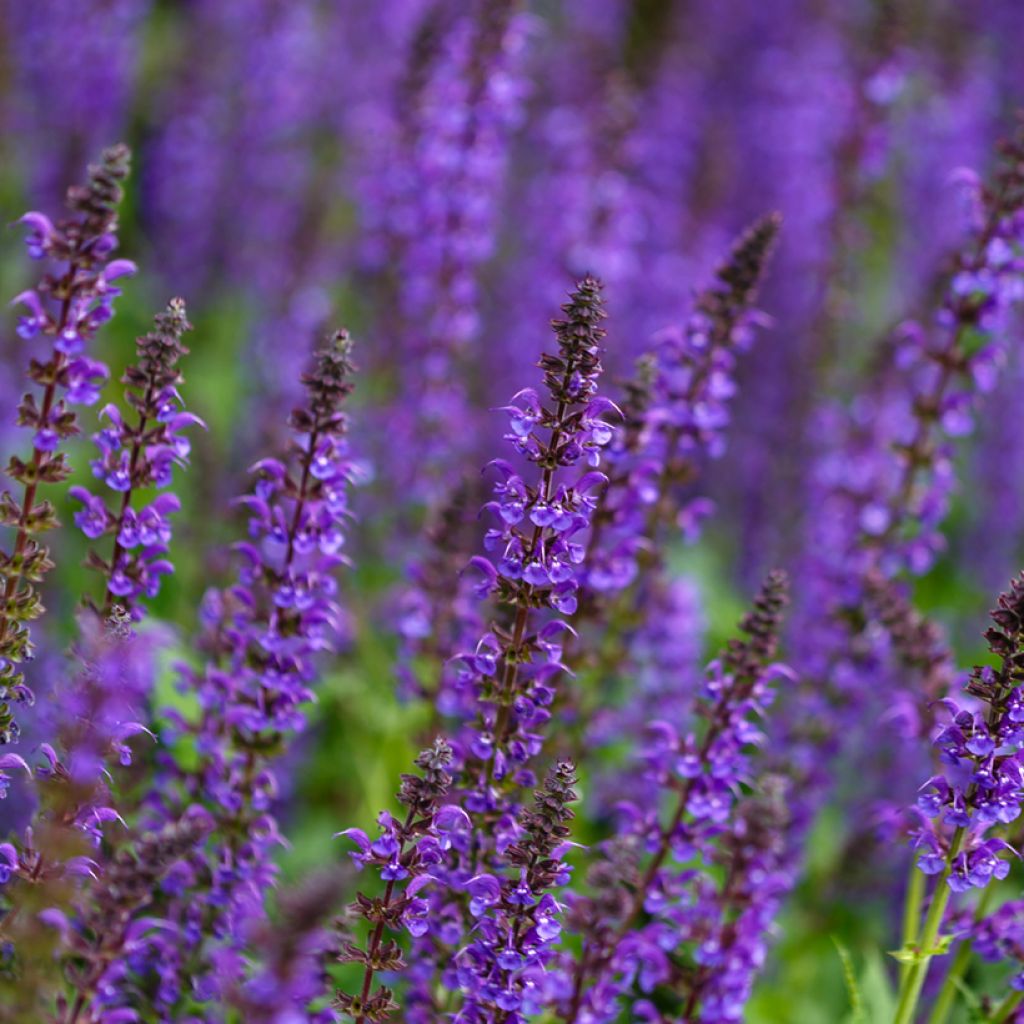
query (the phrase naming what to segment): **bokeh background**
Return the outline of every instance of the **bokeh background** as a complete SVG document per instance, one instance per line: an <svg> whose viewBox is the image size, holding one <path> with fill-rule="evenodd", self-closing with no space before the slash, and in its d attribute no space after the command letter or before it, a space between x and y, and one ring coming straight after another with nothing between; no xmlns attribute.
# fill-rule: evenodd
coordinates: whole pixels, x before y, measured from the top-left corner
<svg viewBox="0 0 1024 1024"><path fill-rule="evenodd" d="M106 359L118 369L150 317L173 293L185 296L196 329L186 367L187 401L208 423L184 483L174 579L162 591L157 613L188 631L204 590L220 581L238 525L229 504L250 461L277 443L304 358L324 329L345 324L358 339L361 374L352 429L363 470L354 529L347 646L329 666L308 731L294 751L281 811L292 846L284 855L286 878L340 855L330 835L349 824L369 825L407 763L425 711L398 698L395 664L398 587L452 464L471 472L498 451L503 418L491 410L528 383L557 303L575 276L591 270L608 284L608 369L621 378L654 331L679 320L734 235L763 211L780 210L786 227L760 302L773 322L743 368L729 445L706 479L719 511L699 548L679 548L674 563L702 595L709 653L737 620L753 581L769 566L796 562L808 516L805 476L822 403L849 402L885 352L884 338L903 318L928 308L963 220L959 169L986 171L1024 96L1024 4L1015 0L566 0L517 6L484 0L0 0L0 220L8 224L29 207L50 211L104 145L126 140L136 153L121 248L141 265L104 340ZM748 1020L819 1022L841 1020L847 1001L837 941L855 957L869 999L884 1001L882 956L896 890L858 872L866 826L837 807L816 828L807 872ZM974 655L988 600L1024 555L1024 436L1018 409L1024 374L1021 346L1011 346L1010 361L964 455L948 550L917 588L917 602L949 627L965 661ZM60 583L48 587L49 624L66 622L85 587L76 537L60 535ZM10 409L27 356L7 316L0 344L0 406ZM31 278L15 230L0 241L0 294L14 296ZM462 14L473 5L478 35L465 35ZM42 651L59 652L68 637L50 632Z"/></svg>

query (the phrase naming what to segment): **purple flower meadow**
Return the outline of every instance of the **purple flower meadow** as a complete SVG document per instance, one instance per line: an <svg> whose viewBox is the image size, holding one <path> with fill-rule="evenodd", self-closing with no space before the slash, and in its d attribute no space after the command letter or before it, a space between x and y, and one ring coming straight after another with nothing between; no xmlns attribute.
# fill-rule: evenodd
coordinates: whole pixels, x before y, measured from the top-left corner
<svg viewBox="0 0 1024 1024"><path fill-rule="evenodd" d="M1024 1021L1024 436L1017 413L1024 360L1024 134L1021 2L900 4L861 0L380 0L0 1L0 194L10 309L0 335L0 433L7 484L0 489L0 1024L817 1024L1007 1024ZM979 651L985 595L1007 577Z"/></svg>

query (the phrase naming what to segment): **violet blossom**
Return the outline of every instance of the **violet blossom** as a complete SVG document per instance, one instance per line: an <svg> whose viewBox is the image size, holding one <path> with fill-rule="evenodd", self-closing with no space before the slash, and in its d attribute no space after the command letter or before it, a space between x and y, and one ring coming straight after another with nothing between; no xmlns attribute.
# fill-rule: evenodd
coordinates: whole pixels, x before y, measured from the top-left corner
<svg viewBox="0 0 1024 1024"><path fill-rule="evenodd" d="M975 667L965 688L969 701L944 700L950 720L934 740L943 772L924 782L917 803L922 825L912 834L918 869L936 877L935 890L916 942L907 953L916 953L901 986L902 1023L911 1019L942 929L951 894L981 889L1009 875L1011 858L1020 855L1006 839L1006 827L1020 816L1024 799L1024 705L1018 677L1024 646L1024 575L1014 579L991 613L993 624L984 635L989 649L998 661L997 665Z"/></svg>
<svg viewBox="0 0 1024 1024"><path fill-rule="evenodd" d="M470 453L472 406L469 399L469 345L481 334L479 271L494 250L496 205L503 186L509 136L519 117L524 88L521 68L530 22L518 0L488 0L455 12L439 8L427 10L410 59L410 77L397 97L401 102L383 136L389 141L368 170L364 211L376 256L397 269L388 304L398 312L397 324L380 328L397 335L402 349L391 364L398 368L395 400L387 428L395 449L402 451L401 464L387 460L399 484L410 484L426 500L445 492L458 456Z"/></svg>
<svg viewBox="0 0 1024 1024"><path fill-rule="evenodd" d="M491 557L473 557L467 570L481 598L491 598L494 612L504 617L479 634L473 646L458 654L459 673L451 682L464 697L456 703L466 716L455 736L455 789L477 832L487 836L474 844L470 829L454 835L446 861L433 870L441 883L431 895L431 918L440 924L413 947L418 961L431 949L439 970L415 973L409 1003L416 1020L430 1019L435 972L444 988L461 992L466 1021L495 1010L495 978L504 977L502 999L522 999L533 975L496 966L503 955L502 927L495 923L503 878L522 874L507 858L520 836L521 791L537 784L532 764L541 753L557 682L566 672L559 653L578 603L580 564L584 554L583 538L597 502L595 491L607 480L596 468L615 431L601 417L616 408L597 393L604 314L599 283L589 277L580 282L563 308L566 318L552 321L560 351L542 356L547 402L533 389L523 389L506 409L511 430L505 437L522 460L536 468L533 483L510 462L495 460L494 499L483 506L493 521L483 542ZM550 920L534 942L538 962L544 961L558 934L554 896L537 893ZM456 961L438 950L456 951L462 941L472 942L472 949ZM467 887L480 875L479 894L466 900ZM559 885L568 877L558 872Z"/></svg>

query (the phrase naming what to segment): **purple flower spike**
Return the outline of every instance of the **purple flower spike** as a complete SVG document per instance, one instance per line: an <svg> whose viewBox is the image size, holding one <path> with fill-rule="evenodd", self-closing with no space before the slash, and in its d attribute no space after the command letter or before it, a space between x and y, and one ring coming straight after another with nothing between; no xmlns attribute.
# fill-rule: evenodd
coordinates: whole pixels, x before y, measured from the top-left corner
<svg viewBox="0 0 1024 1024"><path fill-rule="evenodd" d="M911 835L918 870L936 878L936 889L918 941L923 952L903 979L902 996L915 1004L924 985L935 941L943 926L951 895L984 888L1010 874L1010 858L1020 855L1003 837L1005 826L1017 820L1024 805L1024 734L1015 718L1019 703L1020 665L1024 656L1024 573L998 598L997 608L990 613L994 625L984 634L990 651L998 660L998 667L976 666L964 688L972 703L959 704L950 698L941 702L951 719L933 740L943 772L930 778L921 789L915 810L922 824Z"/></svg>
<svg viewBox="0 0 1024 1024"><path fill-rule="evenodd" d="M105 500L82 487L71 488L70 495L84 506L75 515L75 523L92 540L109 534L113 539L113 551L108 559L92 550L88 564L106 579L105 594L98 610L108 615L116 601L139 619L142 614L140 598L154 598L159 591L160 577L171 568L164 558L171 539L169 515L180 507L174 495L164 492L148 505L138 509L132 506L133 495L144 488L163 488L170 484L171 466L186 464L189 445L181 429L199 421L169 411L179 409L182 377L176 363L189 352L182 343L183 334L190 329L183 300L175 298L155 320L154 330L136 340L137 362L122 377L135 422L129 424L115 405L106 406L100 417L110 425L93 437L100 455L92 464L93 474L117 494L114 511L107 508Z"/></svg>
<svg viewBox="0 0 1024 1024"><path fill-rule="evenodd" d="M498 477L484 509L492 524L483 541L489 557L473 556L465 573L481 599L492 601L507 614L504 624L459 632L465 646L442 676L439 704L463 723L456 736L455 784L481 844L474 855L458 835L433 871L439 883L431 892L431 918L444 923L413 943L418 957L445 964L462 945L469 944L452 964L440 972L443 987L464 992L464 1011L474 1018L536 1005L541 994L532 991L550 958L560 930L561 910L550 891L568 881L568 869L559 863L541 882L515 854L523 837L522 790L537 785L532 763L538 757L557 688L567 671L561 657L562 643L573 632L562 618L575 610L584 548L582 542L606 479L592 464L600 462L614 432L601 417L615 408L597 398L604 314L599 283L589 278L582 280L563 308L566 316L553 322L560 351L541 357L547 400L531 388L519 392L505 410L510 426L506 440L532 472L504 460L495 460L488 469ZM415 975L409 1005L420 1006L438 979L422 970ZM567 764L547 782L569 802L572 768ZM526 920L505 912L506 902L529 910ZM471 907L462 905L461 890L473 878ZM502 895L497 904L489 901L494 885Z"/></svg>
<svg viewBox="0 0 1024 1024"><path fill-rule="evenodd" d="M467 4L450 13L430 6L423 16L408 76L395 96L395 110L380 110L382 144L373 154L364 181L363 207L373 250L366 254L373 263L386 262L396 267L399 352L390 358L398 373L398 393L389 414L389 451L401 451L402 458L393 462L395 472L406 474L399 484L411 485L416 496L437 499L450 484L459 458L474 450L473 412L466 386L467 357L482 328L479 271L496 247L498 204L509 156L511 132L517 123L525 94L524 67L531 20L519 0L498 0L481 5Z"/></svg>
<svg viewBox="0 0 1024 1024"><path fill-rule="evenodd" d="M16 612L0 611L0 743L11 742L19 734L11 704L32 702L32 694L17 666L31 657L33 648L28 624L44 611L35 587L51 567L47 548L39 542L38 535L58 525L51 503L38 500L39 485L65 481L71 470L61 446L80 431L74 405L94 403L108 374L106 367L83 356L101 326L112 314L112 302L120 292L109 284L110 278L134 272L134 265L122 260L108 262L116 243L118 212L131 156L126 146L115 146L103 152L101 164L90 167L87 184L68 189L67 204L71 216L55 224L42 213L31 212L20 220L29 229L26 242L31 259L48 260L51 266L35 289L24 291L14 301L26 310L17 327L20 337L37 345L39 337L50 338L50 354L33 358L28 375L40 393L27 392L18 408L18 424L32 433L32 455L26 460L12 456L6 473L24 488L20 500L9 491L0 492L0 525L14 531L10 551L0 551L0 587L3 607Z"/></svg>
<svg viewBox="0 0 1024 1024"><path fill-rule="evenodd" d="M421 775L404 774L397 800L408 809L403 822L385 812L378 818L381 834L372 844L362 831L353 828L339 834L356 843L359 851L351 854L361 868L370 864L385 884L383 896L375 899L359 892L354 910L369 923L369 937L365 948L347 940L339 961L364 964L360 994L338 991L335 1005L358 1023L386 1020L397 1007L390 989L383 985L372 991L373 981L379 971L398 971L405 965L401 948L394 939L384 937L384 930L421 935L427 930L428 905L419 894L437 881L431 874L450 833L467 821L464 812L450 805L442 806L452 780L447 770L452 760L452 748L441 738L415 759Z"/></svg>
<svg viewBox="0 0 1024 1024"><path fill-rule="evenodd" d="M617 808L620 827L590 871L595 896L572 895L568 923L583 939L583 953L578 959L566 954L561 965L567 980L560 988L559 1019L567 1023L616 1021L624 1010L621 1001L638 979L644 992L670 979L667 954L688 952L703 967L686 978L682 994L686 1011L681 1019L724 1023L738 1020L763 957L767 934L791 879L782 861L786 816L783 779L772 776L755 779L753 756L762 739L758 724L773 699L774 684L780 679L794 680L789 668L773 663L787 592L786 576L772 573L740 626L746 637L730 641L721 658L710 665L697 705L694 730L681 736L668 722L652 722L640 754L640 769L630 780L633 797ZM660 794L669 791L673 810L667 821L659 821ZM735 884L722 887L718 865Z"/></svg>
<svg viewBox="0 0 1024 1024"><path fill-rule="evenodd" d="M346 445L347 419L341 405L352 389L351 338L339 330L318 354L314 368L302 376L308 399L289 416L292 440L287 459L257 462L253 492L239 502L249 514L249 540L236 545L239 563L238 581L225 592L208 595L204 614L212 660L201 670L182 667L182 684L196 692L201 710L198 722L177 724L192 737L203 758L200 770L190 774L167 761L168 777L151 793L151 812L157 821L171 821L187 803L206 803L215 823L209 839L190 861L161 914L176 925L176 935L164 937L138 969L165 977L157 997L158 1013L175 1018L179 1001L221 1002L239 986L245 968L239 952L249 932L263 926L266 895L275 878L274 847L283 840L269 810L278 790L270 762L287 738L303 727L320 654L329 650L341 624L334 574L346 560L339 550L339 536L348 516L346 493L353 472ZM193 959L193 944L200 941L193 923L200 912L214 923L202 933L200 966ZM195 990L189 997L182 988L187 978Z"/></svg>
<svg viewBox="0 0 1024 1024"><path fill-rule="evenodd" d="M954 891L984 887L993 879L1003 878L1010 867L1004 856L1013 850L991 832L1018 819L1024 807L1024 734L1017 720L1019 703L1015 674L1016 659L1024 648L1024 574L1011 582L1010 589L999 597L997 608L991 614L994 624L985 635L991 652L1002 660L999 668L975 667L965 688L968 694L982 702L985 712L968 710L950 699L943 702L950 716L948 725L939 732L934 742L940 764L948 766L945 774L932 777L923 786L916 804L927 822L912 836L922 871L934 874L937 861L944 880Z"/></svg>

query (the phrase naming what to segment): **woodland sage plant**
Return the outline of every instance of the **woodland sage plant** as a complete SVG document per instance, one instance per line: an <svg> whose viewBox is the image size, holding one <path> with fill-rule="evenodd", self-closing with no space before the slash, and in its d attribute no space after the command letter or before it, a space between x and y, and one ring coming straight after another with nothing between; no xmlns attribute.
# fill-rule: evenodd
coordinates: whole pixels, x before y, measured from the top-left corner
<svg viewBox="0 0 1024 1024"><path fill-rule="evenodd" d="M0 354L0 435L7 481L0 493L0 1024L384 1024L1024 1023L1024 430L1024 129L996 144L1020 95L1021 6L1013 0L912 12L890 3L712 5L632 2L208 0L153 9L148 0L38 0L0 10L9 73L0 82L2 134L20 140L0 178L12 234L22 232L29 260L2 259L14 280ZM53 183L83 173L58 212ZM998 592L986 628L983 593Z"/></svg>

